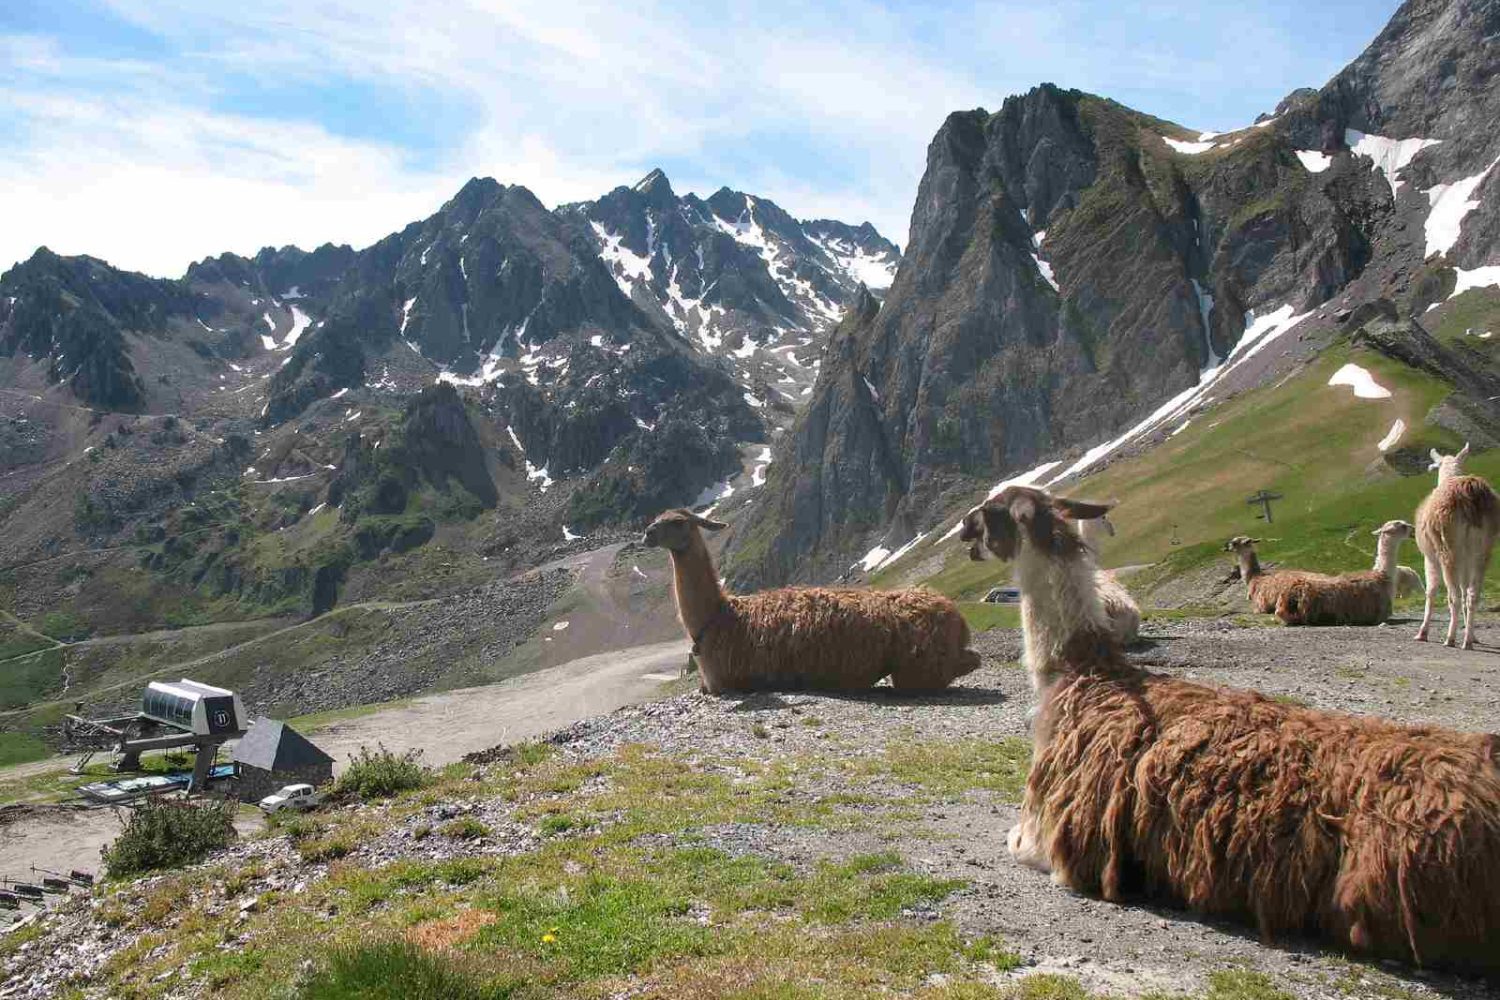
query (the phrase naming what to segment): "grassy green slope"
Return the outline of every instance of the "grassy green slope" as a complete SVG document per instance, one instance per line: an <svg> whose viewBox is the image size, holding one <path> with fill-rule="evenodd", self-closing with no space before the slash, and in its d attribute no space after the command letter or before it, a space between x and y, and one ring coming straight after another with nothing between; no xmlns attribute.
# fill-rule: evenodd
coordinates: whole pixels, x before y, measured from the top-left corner
<svg viewBox="0 0 1500 1000"><path fill-rule="evenodd" d="M1461 444L1450 432L1424 424L1425 414L1451 391L1449 385L1367 349L1337 344L1300 374L1278 385L1259 388L1194 415L1187 428L1146 453L1117 462L1067 489L1073 496L1120 501L1113 517L1119 533L1106 549L1109 566L1151 566L1131 578L1131 587L1143 593L1214 561L1230 565L1221 548L1228 537L1243 533L1263 537L1263 559L1333 573L1370 566L1375 548L1370 531L1390 518L1408 519L1435 481L1430 474L1403 476L1384 459L1376 446L1399 417L1408 428L1392 451L1453 450ZM952 596L972 599L1008 577L1008 567L993 561L970 563L964 546L953 540L921 546L877 576L876 585L894 585L918 578ZM1328 387L1330 375L1350 360L1369 370L1394 395L1382 400L1360 399L1347 387ZM1281 493L1272 526L1257 519L1246 498L1261 488ZM1474 456L1468 471L1494 479L1500 472L1499 451ZM1465 325L1475 322L1468 293L1443 311L1463 307ZM1413 545L1402 549L1402 562L1421 568L1421 558ZM1451 339L1453 322L1441 316L1440 336ZM1500 594L1500 581L1491 581L1490 595ZM953 511L943 530L963 512Z"/></svg>

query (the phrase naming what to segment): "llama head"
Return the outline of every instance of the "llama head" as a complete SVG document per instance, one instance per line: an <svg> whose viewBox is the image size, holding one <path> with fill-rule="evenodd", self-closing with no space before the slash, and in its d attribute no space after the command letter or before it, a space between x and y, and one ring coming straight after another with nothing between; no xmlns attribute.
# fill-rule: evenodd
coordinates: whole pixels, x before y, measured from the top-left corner
<svg viewBox="0 0 1500 1000"><path fill-rule="evenodd" d="M1409 523L1400 519L1388 521L1379 528L1372 531L1373 535L1380 537L1388 537L1397 542L1410 538L1415 534L1415 528Z"/></svg>
<svg viewBox="0 0 1500 1000"><path fill-rule="evenodd" d="M1225 543L1224 550L1238 554L1246 552L1253 552L1254 545L1260 542L1260 539L1242 535L1233 537Z"/></svg>
<svg viewBox="0 0 1500 1000"><path fill-rule="evenodd" d="M705 518L685 508L679 508L664 512L655 519L642 536L642 544L651 547L663 547L672 552L682 552L688 549L699 535L699 528L717 532L729 526L725 523Z"/></svg>
<svg viewBox="0 0 1500 1000"><path fill-rule="evenodd" d="M1442 482L1463 473L1463 464L1470 451L1470 444L1466 442L1464 446L1455 454L1451 456L1444 456L1435 449L1430 449L1430 460L1429 471L1434 470L1438 471L1438 482Z"/></svg>
<svg viewBox="0 0 1500 1000"><path fill-rule="evenodd" d="M980 545L1001 560L1014 560L1025 546L1054 557L1076 556L1085 546L1072 522L1103 517L1114 506L1054 496L1040 489L1011 485L965 517L960 539L971 543L971 558L981 558Z"/></svg>

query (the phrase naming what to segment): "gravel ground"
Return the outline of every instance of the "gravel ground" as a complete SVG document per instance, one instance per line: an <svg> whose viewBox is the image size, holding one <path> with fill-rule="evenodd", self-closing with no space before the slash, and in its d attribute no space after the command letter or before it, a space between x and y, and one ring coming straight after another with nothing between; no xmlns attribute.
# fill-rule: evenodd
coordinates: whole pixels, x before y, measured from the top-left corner
<svg viewBox="0 0 1500 1000"><path fill-rule="evenodd" d="M851 829L740 823L698 827L693 836L734 855L753 853L805 868L820 859L895 848L912 868L968 882L930 915L953 919L966 934L995 934L1029 963L1010 977L1045 971L1074 976L1090 989L1119 994L1202 990L1208 973L1227 968L1255 969L1298 998L1349 997L1500 997L1500 988L1433 973L1349 961L1295 941L1268 947L1243 928L1197 920L1179 912L1142 906L1122 906L1078 896L1012 861L1003 846L1017 809L997 795L977 790L952 801L926 799L919 820L898 828L864 824ZM1019 665L1020 634L996 629L975 639L987 665L942 695L908 700L880 690L859 696L772 694L716 698L689 693L573 724L548 737L568 757L592 758L641 742L699 762L882 759L893 742L934 743L1026 735L1031 693ZM1500 720L1500 622L1488 616L1477 632L1483 648L1468 653L1411 641L1412 622L1371 629L1294 629L1239 627L1224 621L1149 622L1132 656L1158 670L1292 697L1316 706L1494 732ZM50 917L45 934L0 975L0 997L47 997L67 972L96 968L127 942L94 919L83 901ZM468 849L411 835L414 825L472 813L497 832L483 852L513 854L532 850L536 837L504 801L475 798L442 803L360 845L355 857L368 866ZM268 866L267 879L294 886L320 877L320 867L300 862L281 840L246 843L231 850ZM847 790L847 770L811 767L792 793L805 801ZM892 798L911 792L887 776ZM480 753L471 758L482 762L502 755Z"/></svg>

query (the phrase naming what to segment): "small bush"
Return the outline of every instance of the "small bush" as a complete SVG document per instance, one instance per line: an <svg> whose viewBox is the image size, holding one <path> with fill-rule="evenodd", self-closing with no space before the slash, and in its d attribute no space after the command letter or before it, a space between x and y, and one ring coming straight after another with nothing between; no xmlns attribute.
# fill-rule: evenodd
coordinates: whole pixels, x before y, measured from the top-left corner
<svg viewBox="0 0 1500 1000"><path fill-rule="evenodd" d="M312 817L287 810L283 810L271 814L268 818L268 827L282 830L294 844L325 832L325 825Z"/></svg>
<svg viewBox="0 0 1500 1000"><path fill-rule="evenodd" d="M585 829L590 825L587 820L565 814L556 814L545 817L539 824L539 828L544 836L556 836L572 830Z"/></svg>
<svg viewBox="0 0 1500 1000"><path fill-rule="evenodd" d="M357 847L353 837L349 832L341 831L326 836L301 840L296 843L299 854L304 861L314 863L334 860L347 856Z"/></svg>
<svg viewBox="0 0 1500 1000"><path fill-rule="evenodd" d="M366 800L390 797L404 791L420 788L431 780L431 772L420 763L421 750L411 749L399 754L379 745L373 751L366 747L361 747L335 785L335 794L341 797L352 797Z"/></svg>
<svg viewBox="0 0 1500 1000"><path fill-rule="evenodd" d="M489 835L491 831L483 822L471 816L465 816L454 819L440 827L438 832L447 837L454 839L477 840Z"/></svg>
<svg viewBox="0 0 1500 1000"><path fill-rule="evenodd" d="M497 1000L514 995L515 984L490 985L482 971L469 959L450 952L430 952L408 941L390 940L337 949L325 968L313 976L298 993L300 1000L406 1000L410 998L441 998L445 1000Z"/></svg>
<svg viewBox="0 0 1500 1000"><path fill-rule="evenodd" d="M179 867L199 861L215 850L228 846L237 835L233 825L235 804L227 800L198 803L182 800L148 799L133 810L120 836L101 852L108 874L113 877L125 876L141 872Z"/></svg>

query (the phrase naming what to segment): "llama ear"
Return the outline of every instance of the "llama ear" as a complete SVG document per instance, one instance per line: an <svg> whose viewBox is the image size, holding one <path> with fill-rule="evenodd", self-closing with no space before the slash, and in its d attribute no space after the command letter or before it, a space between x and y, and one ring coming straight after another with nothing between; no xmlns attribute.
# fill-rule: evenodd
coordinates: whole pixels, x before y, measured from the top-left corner
<svg viewBox="0 0 1500 1000"><path fill-rule="evenodd" d="M1109 536L1114 537L1116 534L1116 530L1114 524L1107 516L1102 516L1099 520Z"/></svg>
<svg viewBox="0 0 1500 1000"><path fill-rule="evenodd" d="M693 523L709 531L717 531L722 530L728 527L727 523L706 518L700 515L695 514L691 514L690 518Z"/></svg>
<svg viewBox="0 0 1500 1000"><path fill-rule="evenodd" d="M1439 468L1443 456L1434 448L1430 450L1430 455L1431 465L1429 466L1429 470Z"/></svg>
<svg viewBox="0 0 1500 1000"><path fill-rule="evenodd" d="M1103 504L1076 500L1060 497L1052 497L1052 504L1068 518L1078 520L1090 520L1104 518L1115 505L1115 501Z"/></svg>
<svg viewBox="0 0 1500 1000"><path fill-rule="evenodd" d="M1466 442L1462 448L1454 457L1459 460L1466 458L1470 450L1470 443Z"/></svg>

